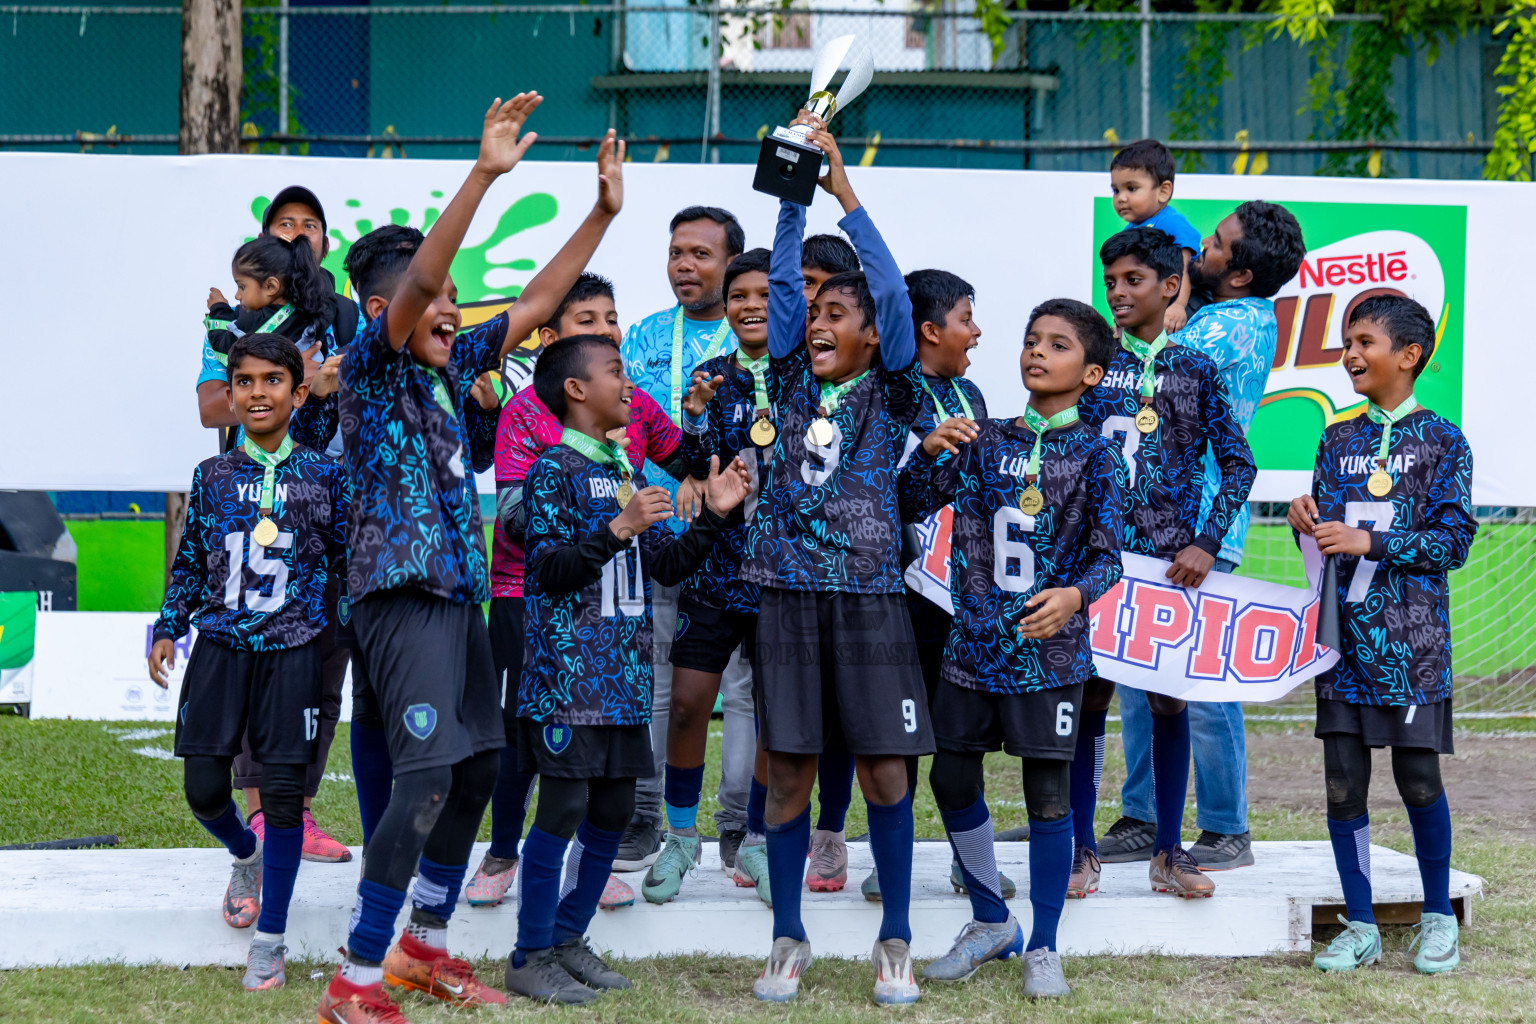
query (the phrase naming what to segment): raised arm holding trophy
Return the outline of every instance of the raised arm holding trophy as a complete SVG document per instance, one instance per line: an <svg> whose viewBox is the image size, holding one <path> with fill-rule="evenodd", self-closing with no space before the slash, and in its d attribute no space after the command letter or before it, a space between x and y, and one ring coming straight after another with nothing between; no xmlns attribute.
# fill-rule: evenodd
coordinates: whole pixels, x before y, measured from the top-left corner
<svg viewBox="0 0 1536 1024"><path fill-rule="evenodd" d="M823 152L807 139L812 126L805 124L777 127L763 139L753 183L753 189L805 206L811 205L823 158ZM853 34L832 39L817 54L811 78L810 95L803 108L818 118L824 128L837 110L843 109L866 89L873 75L873 62L869 49ZM846 61L848 65L847 75L835 95L829 89L832 78Z"/></svg>

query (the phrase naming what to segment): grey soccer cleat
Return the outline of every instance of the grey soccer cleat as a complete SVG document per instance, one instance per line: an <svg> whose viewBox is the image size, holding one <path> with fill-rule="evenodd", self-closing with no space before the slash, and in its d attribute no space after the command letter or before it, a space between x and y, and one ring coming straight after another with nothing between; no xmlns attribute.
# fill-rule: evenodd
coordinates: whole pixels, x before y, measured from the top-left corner
<svg viewBox="0 0 1536 1024"><path fill-rule="evenodd" d="M1023 943L1022 931L1016 919L1010 914L1005 922L989 923L972 920L965 925L948 954L928 964L921 973L925 981L946 982L959 982L967 980L984 964L993 960L1004 960L1021 954Z"/></svg>
<svg viewBox="0 0 1536 1024"><path fill-rule="evenodd" d="M1061 998L1069 995L1071 990L1066 981L1059 952L1040 947L1025 952L1023 967L1023 994L1026 998L1037 999Z"/></svg>

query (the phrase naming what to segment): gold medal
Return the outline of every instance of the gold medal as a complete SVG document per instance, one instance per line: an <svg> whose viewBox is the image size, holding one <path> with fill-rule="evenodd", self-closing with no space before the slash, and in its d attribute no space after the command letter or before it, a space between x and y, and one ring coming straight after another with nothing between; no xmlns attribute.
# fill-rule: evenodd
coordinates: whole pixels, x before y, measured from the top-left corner
<svg viewBox="0 0 1536 1024"><path fill-rule="evenodd" d="M276 524L268 516L263 516L251 534L253 542L257 545L265 548L271 545L278 537L279 532Z"/></svg>
<svg viewBox="0 0 1536 1024"><path fill-rule="evenodd" d="M836 438L832 422L823 416L811 422L806 433L806 441L808 446L822 448L830 446Z"/></svg>
<svg viewBox="0 0 1536 1024"><path fill-rule="evenodd" d="M777 428L769 417L759 417L752 425L749 430L749 436L754 445L765 448L773 445L777 437Z"/></svg>
<svg viewBox="0 0 1536 1024"><path fill-rule="evenodd" d="M1369 493L1378 498L1387 496L1393 488L1394 482L1392 478L1385 470L1378 468L1368 476L1366 485Z"/></svg>
<svg viewBox="0 0 1536 1024"><path fill-rule="evenodd" d="M620 508L625 509L634 496L634 488L629 480L625 479L615 493L616 500Z"/></svg>
<svg viewBox="0 0 1536 1024"><path fill-rule="evenodd" d="M1019 497L1018 504L1020 511L1026 515L1035 516L1043 510L1045 501L1042 493L1034 483L1029 483Z"/></svg>
<svg viewBox="0 0 1536 1024"><path fill-rule="evenodd" d="M1155 431L1159 424L1159 415L1149 404L1142 406L1135 418L1135 425L1142 434L1149 434Z"/></svg>

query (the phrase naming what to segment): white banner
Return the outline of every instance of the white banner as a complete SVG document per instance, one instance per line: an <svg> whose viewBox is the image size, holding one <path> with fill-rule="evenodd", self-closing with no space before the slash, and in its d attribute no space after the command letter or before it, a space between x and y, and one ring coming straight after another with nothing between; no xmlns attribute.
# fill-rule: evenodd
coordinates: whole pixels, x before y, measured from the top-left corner
<svg viewBox="0 0 1536 1024"><path fill-rule="evenodd" d="M0 307L9 311L0 377L0 488L184 490L196 463L215 451L214 434L199 427L194 382L199 371L201 320L211 284L231 294L230 257L259 227L253 209L290 182L311 186L326 204L336 269L339 251L377 224L427 224L461 185L468 162L248 156L142 157L96 154L0 153L0 218L13 242L0 250ZM1536 505L1536 459L1504 411L1525 405L1524 359L1524 322L1507 299L1524 291L1522 239L1536 234L1536 190L1513 183L1180 175L1175 203L1205 232L1239 201L1260 197L1292 205L1314 248L1308 266L1280 293L1283 338L1265 401L1290 403L1280 420L1261 408L1255 445L1261 467L1254 500L1287 500L1306 489L1317 434L1354 397L1337 362L1341 319L1351 298L1365 288L1389 287L1420 297L1440 321L1445 345L1423 381L1437 404L1456 403L1479 464L1472 497L1479 504ZM977 287L976 320L985 331L968 375L982 384L994 415L1009 415L1025 402L1016 359L1030 307L1048 297L1100 298L1096 237L1115 229L1106 174L854 167L849 176L904 270L936 266L955 271ZM751 247L771 244L776 201L750 190L750 165L627 164L625 206L590 266L615 281L620 319L626 325L673 303L665 272L669 219L684 204L716 204L739 215ZM492 187L452 271L470 322L525 284L581 222L596 195L594 164L528 161ZM823 194L810 209L809 232L835 231L839 206ZM129 367L139 388L105 402L101 385Z"/></svg>

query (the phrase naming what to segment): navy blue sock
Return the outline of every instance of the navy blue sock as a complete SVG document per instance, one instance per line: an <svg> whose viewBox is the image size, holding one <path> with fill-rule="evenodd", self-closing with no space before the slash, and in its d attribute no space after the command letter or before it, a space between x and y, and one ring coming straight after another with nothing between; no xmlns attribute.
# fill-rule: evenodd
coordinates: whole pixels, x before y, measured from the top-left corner
<svg viewBox="0 0 1536 1024"><path fill-rule="evenodd" d="M1328 817L1327 826L1345 900L1348 920L1374 924L1369 848L1370 834L1368 815L1362 815L1346 822Z"/></svg>
<svg viewBox="0 0 1536 1024"><path fill-rule="evenodd" d="M556 944L585 934L610 876L623 833L600 829L584 820L578 829L565 870L565 894L558 904L552 938Z"/></svg>
<svg viewBox="0 0 1536 1024"><path fill-rule="evenodd" d="M751 781L746 815L747 819L747 828L749 832L758 835L766 835L765 809L766 801L766 787L754 777Z"/></svg>
<svg viewBox="0 0 1536 1024"><path fill-rule="evenodd" d="M491 839L489 851L490 856L505 860L517 859L518 847L525 822L526 810L537 773L519 771L517 747L509 744L500 750L498 775L491 803Z"/></svg>
<svg viewBox="0 0 1536 1024"><path fill-rule="evenodd" d="M1032 929L1025 950L1043 947L1055 951L1059 920L1063 909L1074 856L1072 811L1065 818L1045 822L1030 816L1029 857L1030 879L1029 890L1033 913Z"/></svg>
<svg viewBox="0 0 1536 1024"><path fill-rule="evenodd" d="M1423 913L1453 915L1453 910L1449 897L1449 870L1452 847L1451 823L1446 797L1443 790L1438 799L1427 807L1407 807L1424 894Z"/></svg>
<svg viewBox="0 0 1536 1024"><path fill-rule="evenodd" d="M257 931L269 934L281 934L285 932L289 906L302 854L303 828L277 829L269 826L265 832L262 861L262 896Z"/></svg>
<svg viewBox="0 0 1536 1024"><path fill-rule="evenodd" d="M224 811L216 818L211 820L197 819L200 825L221 842L236 859L245 860L255 852L257 841L255 834L247 826L234 802L230 800Z"/></svg>
<svg viewBox="0 0 1536 1024"><path fill-rule="evenodd" d="M767 825L766 842L775 939L783 937L804 941L806 937L801 916L801 896L811 829L808 806L791 820L779 825Z"/></svg>
<svg viewBox="0 0 1536 1024"><path fill-rule="evenodd" d="M546 832L534 824L524 841L519 869L518 926L514 964L519 967L525 962L524 951L553 947L553 934L560 891L561 870L568 841Z"/></svg>
<svg viewBox="0 0 1536 1024"><path fill-rule="evenodd" d="M994 825L984 798L979 796L971 806L959 811L941 811L941 816L969 895L975 920L988 923L1000 923L1007 920L1009 911L1002 897L994 848ZM884 887L884 877L882 872L882 896Z"/></svg>
<svg viewBox="0 0 1536 1024"><path fill-rule="evenodd" d="M360 725L355 721L351 724L350 739L353 773L357 793L364 844L366 845L388 805L392 791L393 769L385 731Z"/></svg>
<svg viewBox="0 0 1536 1024"><path fill-rule="evenodd" d="M1154 855L1181 845L1182 821L1187 798L1190 752L1189 715L1187 706L1177 715L1152 714L1152 743L1151 756L1153 776L1154 804L1157 814Z"/></svg>
<svg viewBox="0 0 1536 1024"><path fill-rule="evenodd" d="M880 881L883 915L878 941L896 938L911 942L909 918L914 830L910 794L906 794L896 805L880 805L866 799L869 828L869 843Z"/></svg>
<svg viewBox="0 0 1536 1024"><path fill-rule="evenodd" d="M396 890L364 878L358 884L358 897L351 922L347 943L349 956L355 959L376 963L382 962L394 937L395 923L407 895L404 890Z"/></svg>
<svg viewBox="0 0 1536 1024"><path fill-rule="evenodd" d="M1079 729L1074 756L1070 769L1070 795L1071 817L1074 823L1074 833L1076 845L1097 852L1094 826L1098 789L1101 782L1107 709L1084 709L1079 716Z"/></svg>
<svg viewBox="0 0 1536 1024"><path fill-rule="evenodd" d="M852 755L842 752L819 754L818 763L819 809L816 829L835 832L844 830L846 814L851 803L854 768Z"/></svg>
<svg viewBox="0 0 1536 1024"><path fill-rule="evenodd" d="M468 865L442 865L423 856L419 859L417 876L411 892L412 906L437 916L445 923L450 919L459 896Z"/></svg>
<svg viewBox="0 0 1536 1024"><path fill-rule="evenodd" d="M680 832L695 828L703 781L704 769L703 765L688 768L678 767L668 762L665 767L664 790L663 796L667 821L670 828Z"/></svg>

